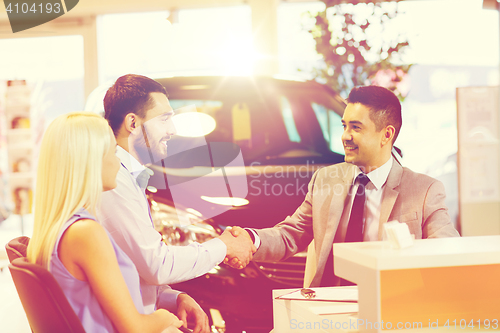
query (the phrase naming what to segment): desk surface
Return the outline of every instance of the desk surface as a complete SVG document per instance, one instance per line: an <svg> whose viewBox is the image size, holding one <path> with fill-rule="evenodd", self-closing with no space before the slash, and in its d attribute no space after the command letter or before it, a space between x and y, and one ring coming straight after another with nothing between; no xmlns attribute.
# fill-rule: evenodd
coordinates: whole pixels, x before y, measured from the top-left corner
<svg viewBox="0 0 500 333"><path fill-rule="evenodd" d="M310 311L310 307L327 306L333 302L323 301L309 301L276 299L276 297L298 290L296 289L279 289L273 291L273 304L274 328L270 333L303 332L323 332L354 333L359 332L359 329L335 329L335 322L343 323L341 322L357 321L357 314L317 315ZM490 329L485 329L483 325L479 330L476 323L474 328L468 327L460 328L460 323L457 323L457 327L453 327L451 323L449 328L441 326L437 328L421 327L423 328L383 330L385 332L426 333L441 333L446 332L450 333L467 332L500 332L500 314L497 319L497 324L490 323ZM330 323L328 329L298 329L298 327L292 328L290 324L292 321L296 327L299 322L305 323L310 322L323 322L323 319Z"/></svg>
<svg viewBox="0 0 500 333"><path fill-rule="evenodd" d="M441 267L500 264L500 235L493 236L461 237L415 240L413 246L403 249L393 249L388 242L379 241L375 242L345 243L335 243L334 246L335 257L341 258L375 270L409 269L414 268Z"/></svg>
<svg viewBox="0 0 500 333"><path fill-rule="evenodd" d="M489 329L491 330L483 329L480 330L476 329L461 329L449 328L451 329L440 327L442 328L436 329L431 329L427 328L419 329L397 330L392 330L394 331L387 330L386 332L390 333L391 332L396 332L413 333L411 332L418 333L442 333L446 332L450 333L467 332L484 332L488 331L493 332L499 332L499 329L495 330ZM269 332L272 333L283 333L283 331L278 331L273 329ZM343 331L349 333L360 332L358 331ZM298 330L292 330L294 331L289 331L291 332L295 332Z"/></svg>

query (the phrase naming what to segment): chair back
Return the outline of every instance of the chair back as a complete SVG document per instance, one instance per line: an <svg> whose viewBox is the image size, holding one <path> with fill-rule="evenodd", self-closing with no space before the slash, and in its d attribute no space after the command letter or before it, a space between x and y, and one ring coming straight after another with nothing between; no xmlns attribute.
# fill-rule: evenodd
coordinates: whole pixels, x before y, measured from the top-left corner
<svg viewBox="0 0 500 333"><path fill-rule="evenodd" d="M29 263L25 257L15 259L9 264L9 268L18 293L32 330L35 333L51 333L58 332L85 333L84 329L79 319L72 308L59 285L51 273L43 267L37 264Z"/></svg>
<svg viewBox="0 0 500 333"><path fill-rule="evenodd" d="M27 256L27 248L30 238L26 236L21 236L16 238L15 238L8 242L5 247L10 262L12 262L14 259Z"/></svg>

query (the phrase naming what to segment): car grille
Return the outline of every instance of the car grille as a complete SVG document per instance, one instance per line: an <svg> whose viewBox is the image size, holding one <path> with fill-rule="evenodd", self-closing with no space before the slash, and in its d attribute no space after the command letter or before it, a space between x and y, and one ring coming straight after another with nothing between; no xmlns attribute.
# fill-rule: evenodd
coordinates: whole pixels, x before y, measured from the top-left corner
<svg viewBox="0 0 500 333"><path fill-rule="evenodd" d="M280 262L266 262L254 261L259 270L268 278L272 280L291 287L301 287L303 286L306 258L306 252L301 252L292 257Z"/></svg>

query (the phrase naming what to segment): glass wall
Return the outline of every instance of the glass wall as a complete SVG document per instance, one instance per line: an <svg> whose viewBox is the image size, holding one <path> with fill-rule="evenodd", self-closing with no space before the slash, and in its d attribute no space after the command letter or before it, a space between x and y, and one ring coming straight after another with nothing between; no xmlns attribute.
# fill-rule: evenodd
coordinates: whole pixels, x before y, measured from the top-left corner
<svg viewBox="0 0 500 333"><path fill-rule="evenodd" d="M40 114L47 124L54 118L63 113L82 110L84 106L84 56L83 37L79 35L7 39L0 39L0 80L26 80L28 85L33 88L32 103L38 114Z"/></svg>
<svg viewBox="0 0 500 333"><path fill-rule="evenodd" d="M99 17L97 26L98 34L99 78L101 83L128 73L138 73L155 77L187 75L248 75L252 73L255 54L252 44L252 28L250 6L239 6L196 9L187 9L174 11L104 15Z"/></svg>
<svg viewBox="0 0 500 333"><path fill-rule="evenodd" d="M446 159L456 153L457 147L455 87L498 84L499 39L498 32L498 11L482 10L482 0L441 0L439 1L404 1L399 3L400 15L395 19L385 33L389 36L399 33L408 35L410 45L403 56L403 60L414 65L409 72L407 97L403 104L403 128L396 144L403 150L405 164L416 171L438 175L437 164L446 163ZM279 49L280 69L282 73L310 78L314 67L320 66L322 57L316 53L314 40L308 31L315 23L307 13L314 14L325 9L324 2L306 2L302 3L280 3L278 13Z"/></svg>

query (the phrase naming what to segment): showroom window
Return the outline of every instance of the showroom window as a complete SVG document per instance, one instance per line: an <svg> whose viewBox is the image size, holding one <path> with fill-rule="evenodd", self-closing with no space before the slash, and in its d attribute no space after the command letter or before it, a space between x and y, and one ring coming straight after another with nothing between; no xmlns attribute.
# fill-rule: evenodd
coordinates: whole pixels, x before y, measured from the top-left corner
<svg viewBox="0 0 500 333"><path fill-rule="evenodd" d="M404 61L413 65L406 80L407 96L402 104L403 108L403 129L397 141L397 146L403 149L404 157L404 164L416 171L438 176L434 164L442 162L457 152L456 113L455 87L490 85L497 85L499 81L498 76L499 41L498 32L498 12L493 10L482 10L482 0L443 0L439 1L404 1L399 3L400 14L395 18L386 32L390 38L392 33L406 33L410 44L404 55ZM315 18L309 18L309 12L313 15L325 9L324 2L282 2L278 8L278 22L280 74L292 75L313 79L313 69L321 65L322 57L316 53L314 40L308 30L314 26ZM426 25L421 24L425 16ZM322 124L323 128L328 128L327 124Z"/></svg>
<svg viewBox="0 0 500 333"><path fill-rule="evenodd" d="M321 128L324 137L328 144L331 151L341 154L344 154L344 150L343 145L341 139L343 132L343 126L341 120L341 116L334 111L328 108L323 105L312 102L311 105L317 118Z"/></svg>
<svg viewBox="0 0 500 333"><path fill-rule="evenodd" d="M285 125L290 142L301 142L301 138L296 126L290 102L285 96L281 96L279 101L280 101L281 114Z"/></svg>
<svg viewBox="0 0 500 333"><path fill-rule="evenodd" d="M247 75L252 73L255 54L252 44L252 36L251 11L248 5L197 9L183 9L170 12L166 11L157 12L103 15L98 17L98 45L99 79L101 84L127 73L138 73L154 77L188 75Z"/></svg>
<svg viewBox="0 0 500 333"><path fill-rule="evenodd" d="M308 11L313 14L323 11L325 7L324 3L320 1L308 2L289 3L281 2L278 8L278 41L279 63L280 74L291 74L309 79L312 78L312 73L313 67L318 65L323 58L315 52L315 42L311 34L307 31L306 27L312 27L314 24L314 18L308 20Z"/></svg>
<svg viewBox="0 0 500 333"><path fill-rule="evenodd" d="M85 100L84 95L84 50L83 37L79 35L28 38L6 39L0 39L0 50L8 50L8 52L0 52L0 80L26 80L27 84L33 87L32 103L36 103L37 112L43 113L43 118L46 126L53 119L59 115L71 111L83 110Z"/></svg>

